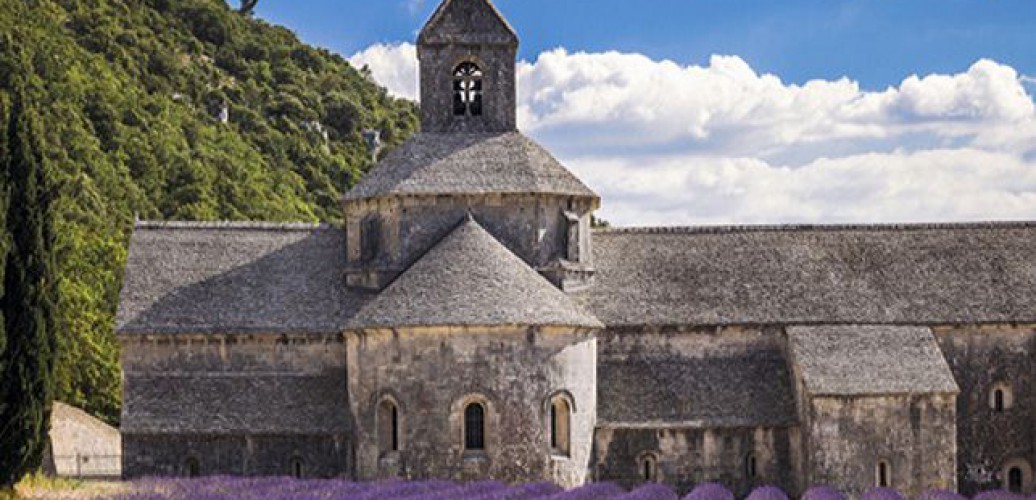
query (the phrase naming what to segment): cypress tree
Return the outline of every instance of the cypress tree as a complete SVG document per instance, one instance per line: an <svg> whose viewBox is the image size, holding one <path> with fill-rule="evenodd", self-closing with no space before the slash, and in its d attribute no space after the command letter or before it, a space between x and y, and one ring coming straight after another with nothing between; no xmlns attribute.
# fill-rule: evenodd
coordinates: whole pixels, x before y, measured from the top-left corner
<svg viewBox="0 0 1036 500"><path fill-rule="evenodd" d="M25 473L39 468L47 442L47 433L54 386L54 360L56 356L55 292L56 285L52 253L54 238L50 218L50 194L47 188L42 160L36 147L31 114L26 110L24 93L17 93L8 117L6 166L9 190L6 218L9 246L3 279L4 287L0 304L7 343L2 354L0 381L0 401L5 402L0 412L0 488L11 488Z"/></svg>
<svg viewBox="0 0 1036 500"><path fill-rule="evenodd" d="M8 196L7 175L9 160L8 161L7 139L8 133L5 127L0 134L0 179L0 284L3 280L3 270L5 265L8 248L8 241L6 227L6 212L8 208L7 200ZM6 338L2 312L0 310L0 374L5 373L4 355L6 343ZM8 104L6 92L0 91L0 123L7 124ZM6 401L0 397L0 415L5 414Z"/></svg>

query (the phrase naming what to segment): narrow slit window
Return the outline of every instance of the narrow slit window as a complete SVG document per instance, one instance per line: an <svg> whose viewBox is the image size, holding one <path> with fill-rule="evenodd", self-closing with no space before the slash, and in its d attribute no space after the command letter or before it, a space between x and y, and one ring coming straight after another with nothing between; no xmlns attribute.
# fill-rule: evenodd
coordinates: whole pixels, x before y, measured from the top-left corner
<svg viewBox="0 0 1036 500"><path fill-rule="evenodd" d="M1011 409L1013 405L1013 394L1011 385L1005 382L999 382L992 387L989 393L989 406L992 411L998 413L1007 411Z"/></svg>
<svg viewBox="0 0 1036 500"><path fill-rule="evenodd" d="M200 473L200 465L198 460L193 457L189 457L185 463L186 475L190 478L194 478L199 477Z"/></svg>
<svg viewBox="0 0 1036 500"><path fill-rule="evenodd" d="M640 461L641 474L644 481L647 482L657 482L657 458L652 454L647 454L642 457Z"/></svg>
<svg viewBox="0 0 1036 500"><path fill-rule="evenodd" d="M293 457L290 464L291 468L291 474L293 478L298 479L302 479L304 476L304 465L302 460L298 457Z"/></svg>
<svg viewBox="0 0 1036 500"><path fill-rule="evenodd" d="M884 488L891 487L891 469L888 462L883 461L878 463L876 474L876 486Z"/></svg>
<svg viewBox="0 0 1036 500"><path fill-rule="evenodd" d="M559 396L552 400L550 406L550 440L551 452L567 456L570 452L570 433L571 407L566 399Z"/></svg>
<svg viewBox="0 0 1036 500"><path fill-rule="evenodd" d="M399 422L399 410L397 405L392 401L387 399L378 404L376 419L377 419L379 446L381 453L395 452L399 450L400 439L399 438L400 427Z"/></svg>
<svg viewBox="0 0 1036 500"><path fill-rule="evenodd" d="M466 450L485 450L485 409L480 403L472 403L467 405L464 412L464 440Z"/></svg>
<svg viewBox="0 0 1036 500"><path fill-rule="evenodd" d="M747 478L752 479L756 477L758 472L757 469L757 460L755 454L748 454L745 460L745 469Z"/></svg>
<svg viewBox="0 0 1036 500"><path fill-rule="evenodd" d="M453 107L455 116L482 116L483 73L479 66L472 62L463 62L455 68L453 78Z"/></svg>

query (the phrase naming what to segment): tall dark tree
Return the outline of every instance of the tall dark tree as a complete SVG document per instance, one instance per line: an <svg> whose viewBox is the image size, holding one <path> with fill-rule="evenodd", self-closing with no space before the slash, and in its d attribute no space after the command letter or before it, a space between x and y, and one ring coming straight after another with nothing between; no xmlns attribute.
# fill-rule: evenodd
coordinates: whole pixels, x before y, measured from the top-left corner
<svg viewBox="0 0 1036 500"><path fill-rule="evenodd" d="M0 282L2 282L8 247L6 224L6 214L8 206L7 165L9 164L7 142L7 130L5 127L0 135L0 167L4 167L0 174ZM6 333L1 310L0 313L0 374L5 373L4 355L6 344ZM8 104L5 92L0 91L0 123L7 124ZM4 399L0 399L0 415L5 414L5 408L6 404Z"/></svg>
<svg viewBox="0 0 1036 500"><path fill-rule="evenodd" d="M47 428L54 390L54 362L56 355L56 277L53 256L54 237L51 224L50 193L47 187L42 158L36 145L31 112L27 109L24 94L15 94L9 115L6 138L8 152L3 166L7 176L9 188L6 221L9 249L5 266L3 295L0 302L7 345L2 354L0 378L0 399L4 404L0 412L0 488L13 486L24 474L39 467L47 444Z"/></svg>

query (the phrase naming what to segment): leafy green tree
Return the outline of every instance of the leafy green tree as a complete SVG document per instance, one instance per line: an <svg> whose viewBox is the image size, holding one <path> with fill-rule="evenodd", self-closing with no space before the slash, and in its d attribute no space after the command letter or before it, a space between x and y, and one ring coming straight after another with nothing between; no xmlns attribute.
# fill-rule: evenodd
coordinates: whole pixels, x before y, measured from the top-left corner
<svg viewBox="0 0 1036 500"><path fill-rule="evenodd" d="M291 31L239 12L237 3L223 0L0 0L0 93L13 91L13 82L28 82L39 148L52 190L60 324L55 397L114 424L120 415L121 382L115 320L124 263L135 218L154 220L247 220L340 222L342 194L372 166L359 130L380 129L387 151L406 140L418 125L415 103L392 98L339 55L303 45ZM229 108L229 123L219 123L222 106Z"/></svg>
<svg viewBox="0 0 1036 500"><path fill-rule="evenodd" d="M52 253L54 238L51 223L50 199L41 158L37 152L31 114L25 107L25 95L16 95L9 115L7 131L7 153L3 171L7 172L10 190L6 221L10 239L5 268L3 296L0 301L7 341L3 356L3 371L0 377L0 401L4 402L0 417L0 487L11 488L25 473L40 467L47 440L47 431L54 388L54 361L57 347L55 306L56 278Z"/></svg>

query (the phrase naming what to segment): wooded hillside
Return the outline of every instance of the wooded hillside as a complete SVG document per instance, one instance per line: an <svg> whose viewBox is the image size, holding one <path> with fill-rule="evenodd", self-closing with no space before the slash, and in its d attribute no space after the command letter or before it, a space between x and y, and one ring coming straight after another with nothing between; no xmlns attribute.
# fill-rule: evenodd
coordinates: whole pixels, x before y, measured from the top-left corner
<svg viewBox="0 0 1036 500"><path fill-rule="evenodd" d="M291 32L238 12L221 0L17 0L0 2L0 88L5 93L17 80L27 84L29 112L34 113L46 169L54 189L61 324L56 397L116 423L120 404L118 354L112 326L133 218L163 220L339 221L339 196L372 165L361 133L366 129L378 129L388 150L409 136L417 127L415 104L390 97L365 74L334 54L302 44Z"/></svg>

